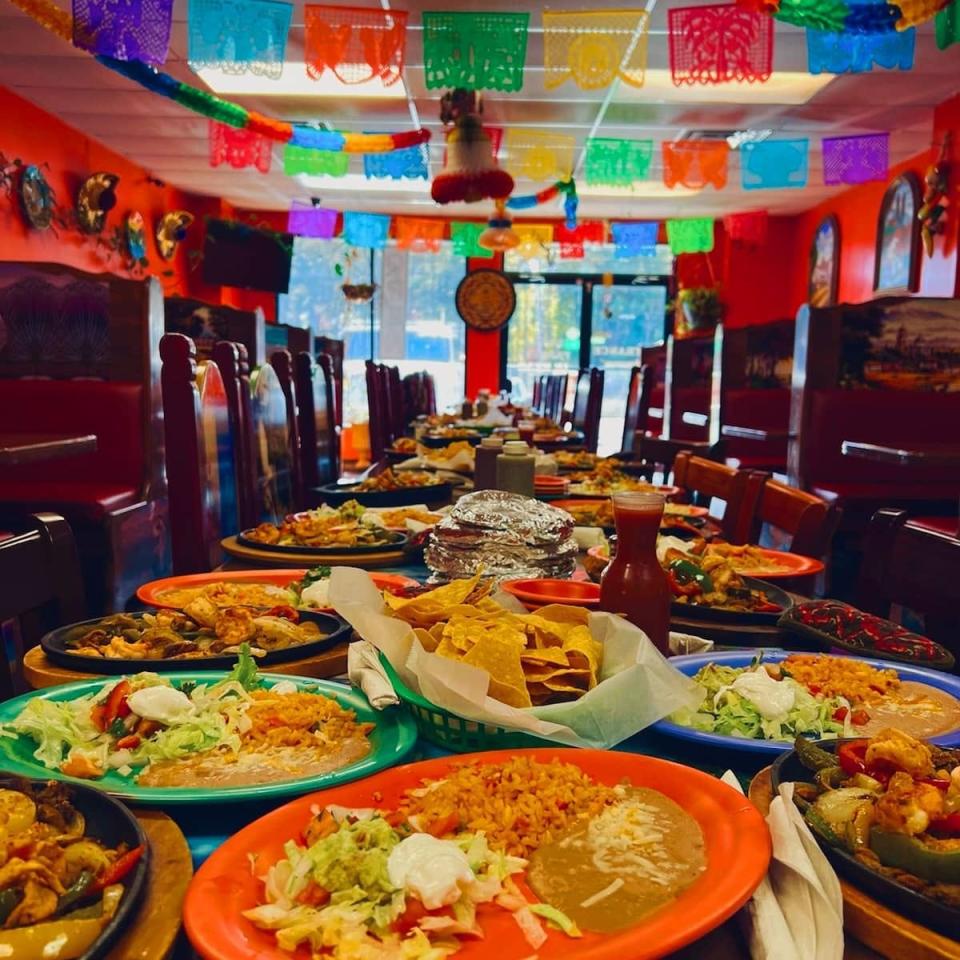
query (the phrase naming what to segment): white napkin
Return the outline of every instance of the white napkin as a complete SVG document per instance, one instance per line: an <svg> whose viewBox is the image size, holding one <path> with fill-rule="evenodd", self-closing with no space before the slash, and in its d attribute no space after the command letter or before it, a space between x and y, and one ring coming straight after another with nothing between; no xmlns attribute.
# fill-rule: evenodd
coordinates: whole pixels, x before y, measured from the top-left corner
<svg viewBox="0 0 960 960"><path fill-rule="evenodd" d="M381 710L400 702L382 666L377 649L369 641L361 640L350 644L348 648L348 676L352 685L361 688L375 710Z"/></svg>
<svg viewBox="0 0 960 960"><path fill-rule="evenodd" d="M580 550L585 551L594 546L604 545L607 541L603 529L599 527L578 526L574 526L573 531L573 535Z"/></svg>
<svg viewBox="0 0 960 960"><path fill-rule="evenodd" d="M714 641L694 635L671 631L668 638L668 644L671 655L682 655L709 652L715 647Z"/></svg>
<svg viewBox="0 0 960 960"><path fill-rule="evenodd" d="M793 801L793 783L780 785L779 795L773 799L767 818L773 845L773 855L768 873L740 915L746 928L753 960L842 960L844 953L843 915L842 895L838 879ZM742 793L742 788L733 773L729 771L721 778Z"/></svg>

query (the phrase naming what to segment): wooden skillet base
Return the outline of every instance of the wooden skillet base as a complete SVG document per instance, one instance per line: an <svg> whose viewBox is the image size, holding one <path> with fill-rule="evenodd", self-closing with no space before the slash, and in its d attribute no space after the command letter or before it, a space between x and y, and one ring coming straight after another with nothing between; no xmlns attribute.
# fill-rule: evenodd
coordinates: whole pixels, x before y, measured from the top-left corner
<svg viewBox="0 0 960 960"><path fill-rule="evenodd" d="M849 936L855 938L889 960L960 960L960 944L904 917L874 899L841 878L840 882L844 905L844 928ZM773 798L769 766L755 776L749 787L749 798L765 816Z"/></svg>

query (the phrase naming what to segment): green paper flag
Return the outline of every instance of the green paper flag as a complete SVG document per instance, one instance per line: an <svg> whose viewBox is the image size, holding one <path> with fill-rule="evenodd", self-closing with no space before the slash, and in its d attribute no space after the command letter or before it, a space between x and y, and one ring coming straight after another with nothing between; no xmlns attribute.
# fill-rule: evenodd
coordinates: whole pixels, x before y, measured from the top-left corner
<svg viewBox="0 0 960 960"><path fill-rule="evenodd" d="M493 251L479 245L478 238L485 228L485 225L481 223L452 221L450 227L454 255L463 257L488 258L493 257Z"/></svg>
<svg viewBox="0 0 960 960"><path fill-rule="evenodd" d="M798 26L823 31L838 33L844 33L846 19L850 11L847 3L842 0L780 0L779 6L774 14L775 19Z"/></svg>
<svg viewBox="0 0 960 960"><path fill-rule="evenodd" d="M714 218L695 218L695 219L673 220L666 220L666 230L668 242L673 254L677 255L687 253L708 253L714 249Z"/></svg>
<svg viewBox="0 0 960 960"><path fill-rule="evenodd" d="M293 146L288 144L284 150L284 173L288 175L305 174L322 176L341 177L345 176L348 171L350 154L343 152L338 152Z"/></svg>
<svg viewBox="0 0 960 960"><path fill-rule="evenodd" d="M593 185L628 186L635 182L645 180L648 176L653 150L653 141L606 138L592 138L587 141L584 172L586 183Z"/></svg>
<svg viewBox="0 0 960 960"><path fill-rule="evenodd" d="M529 13L498 13L422 12L425 83L427 88L515 91L522 89L529 18Z"/></svg>
<svg viewBox="0 0 960 960"><path fill-rule="evenodd" d="M939 49L945 49L954 43L960 43L960 0L954 0L952 3L937 13L935 20L936 43Z"/></svg>

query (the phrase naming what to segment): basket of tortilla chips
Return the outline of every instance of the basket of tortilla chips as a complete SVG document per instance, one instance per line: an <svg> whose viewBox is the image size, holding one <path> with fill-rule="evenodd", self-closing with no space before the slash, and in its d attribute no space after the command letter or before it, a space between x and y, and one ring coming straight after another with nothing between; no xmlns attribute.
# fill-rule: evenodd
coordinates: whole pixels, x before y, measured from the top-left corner
<svg viewBox="0 0 960 960"><path fill-rule="evenodd" d="M393 688L425 738L453 751L516 748L547 740L571 745L609 748L697 697L696 688L663 658L643 632L619 617L565 605L550 605L529 613L509 596L491 596L492 581L475 577L457 580L412 598L381 594L364 571L336 567L332 572L328 596L332 607L378 649Z"/></svg>

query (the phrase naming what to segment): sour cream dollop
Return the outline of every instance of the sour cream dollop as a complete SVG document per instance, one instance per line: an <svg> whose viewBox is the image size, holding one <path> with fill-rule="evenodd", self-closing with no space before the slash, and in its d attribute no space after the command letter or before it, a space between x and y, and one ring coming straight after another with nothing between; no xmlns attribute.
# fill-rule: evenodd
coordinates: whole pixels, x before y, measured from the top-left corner
<svg viewBox="0 0 960 960"><path fill-rule="evenodd" d="M128 705L133 713L145 719L164 724L172 724L192 714L196 708L189 698L180 691L168 686L151 686L136 691L127 698Z"/></svg>
<svg viewBox="0 0 960 960"><path fill-rule="evenodd" d="M731 684L731 688L741 696L753 703L757 710L764 719L774 719L783 716L793 708L796 698L796 692L791 682L774 680L763 667L754 671L743 673Z"/></svg>
<svg viewBox="0 0 960 960"><path fill-rule="evenodd" d="M406 838L396 845L388 856L387 869L391 884L414 894L428 910L435 909L454 903L460 898L463 886L471 884L475 878L465 854L454 842L435 838L428 834L416 833Z"/></svg>
<svg viewBox="0 0 960 960"><path fill-rule="evenodd" d="M310 608L323 608L328 606L329 579L325 579L316 581L304 589L301 594L301 605Z"/></svg>

